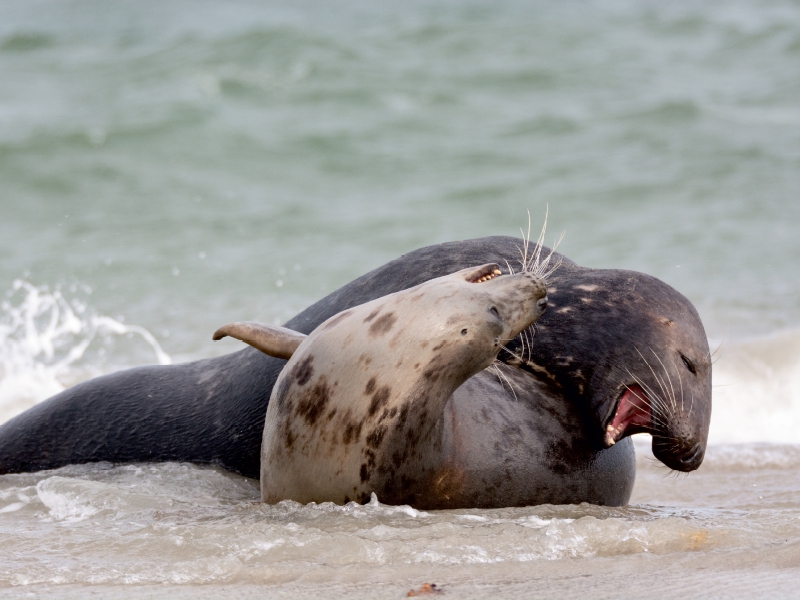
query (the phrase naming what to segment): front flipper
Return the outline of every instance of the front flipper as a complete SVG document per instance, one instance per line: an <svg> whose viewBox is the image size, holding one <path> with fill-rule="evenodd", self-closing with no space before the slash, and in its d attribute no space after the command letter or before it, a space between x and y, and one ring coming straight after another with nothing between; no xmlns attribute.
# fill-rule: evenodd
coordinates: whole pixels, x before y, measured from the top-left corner
<svg viewBox="0 0 800 600"><path fill-rule="evenodd" d="M270 356L288 360L306 337L306 335L287 328L254 322L238 322L228 324L218 329L214 334L212 339L216 341L224 337L229 336L240 340Z"/></svg>

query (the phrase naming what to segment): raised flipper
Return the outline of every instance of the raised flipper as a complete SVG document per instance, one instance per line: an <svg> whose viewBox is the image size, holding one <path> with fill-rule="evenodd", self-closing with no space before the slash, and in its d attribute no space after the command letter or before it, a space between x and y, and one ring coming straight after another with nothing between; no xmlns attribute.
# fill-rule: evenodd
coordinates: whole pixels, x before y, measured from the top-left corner
<svg viewBox="0 0 800 600"><path fill-rule="evenodd" d="M215 341L227 336L233 337L242 341L270 356L282 359L289 359L298 347L307 336L296 331L282 327L255 322L234 322L226 325L218 329L212 336Z"/></svg>

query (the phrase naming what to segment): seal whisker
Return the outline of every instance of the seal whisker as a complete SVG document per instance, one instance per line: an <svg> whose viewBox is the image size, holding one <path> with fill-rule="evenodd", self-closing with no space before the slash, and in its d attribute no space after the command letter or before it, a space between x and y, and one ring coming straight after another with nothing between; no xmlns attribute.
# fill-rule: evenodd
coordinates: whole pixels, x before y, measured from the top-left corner
<svg viewBox="0 0 800 600"><path fill-rule="evenodd" d="M649 393L648 392L649 387L637 377L633 375L629 371L629 375L645 390L650 406L650 417L651 423L666 428L667 424L664 420L661 415L669 414L669 411L664 411L664 402L658 395L653 393L651 389ZM646 415L648 413L644 409L638 406L634 405L634 408ZM626 384L622 384L629 390L631 389ZM653 412L653 408L657 408L657 413Z"/></svg>
<svg viewBox="0 0 800 600"><path fill-rule="evenodd" d="M666 375L666 383L663 384L664 392L666 397L670 402L673 408L673 409L677 409L675 396L674 389L672 385L671 379L667 370L664 364L655 352L650 348L651 352L659 362L661 365L665 375ZM663 376L660 376L661 383L665 381Z"/></svg>
<svg viewBox="0 0 800 600"><path fill-rule="evenodd" d="M527 235L521 228L522 240L522 248L518 247L521 258L520 262L523 272L530 272L538 276L547 281L550 276L561 266L562 260L560 256L554 265L550 266L551 259L564 237L564 231L550 250L549 254L543 259L541 256L546 231L549 212L549 205L547 205L542 229L537 240L532 249L530 247L530 236L531 222L530 211L528 211L528 224Z"/></svg>
<svg viewBox="0 0 800 600"><path fill-rule="evenodd" d="M655 424L662 427L666 427L666 423L660 416L653 413L651 405L649 411L637 405L634 405L633 408L643 414L650 417L651 424ZM631 390L627 385L625 387L633 393L635 394L635 391Z"/></svg>
<svg viewBox="0 0 800 600"><path fill-rule="evenodd" d="M524 337L527 341L527 356L526 360L529 360L532 356L532 340L531 329L536 326L534 325L526 329L522 332ZM525 356L525 352L523 351L522 355Z"/></svg>
<svg viewBox="0 0 800 600"><path fill-rule="evenodd" d="M518 247L521 257L521 264L522 272L528 271L528 252L530 240L530 235L531 221L530 210L527 211L528 217L528 227L527 236L521 227L520 230L523 245L521 249ZM546 217L545 222L546 224Z"/></svg>
<svg viewBox="0 0 800 600"><path fill-rule="evenodd" d="M546 282L552 274L561 266L562 262L561 256L552 267L548 267L554 252L563 240L565 233L563 231L557 240L556 240L550 253L538 266L538 269L533 272L542 277Z"/></svg>
<svg viewBox="0 0 800 600"><path fill-rule="evenodd" d="M672 384L671 378L667 369L663 362L660 358L651 347L650 350L661 365L668 380L671 393L671 398L673 407L677 409L677 406L674 388Z"/></svg>
<svg viewBox="0 0 800 600"><path fill-rule="evenodd" d="M665 386L660 377L656 373L652 366L650 364L644 357L641 352L637 349L636 351L645 363L651 372L662 391L666 396L666 391Z"/></svg>
<svg viewBox="0 0 800 600"><path fill-rule="evenodd" d="M649 457L648 455L647 459L654 467L660 471L663 471L663 477L668 478L674 475L677 471L666 465L654 457Z"/></svg>
<svg viewBox="0 0 800 600"><path fill-rule="evenodd" d="M509 388L514 396L515 400L519 400L514 390L513 384L510 381L505 374L502 373L500 366L504 363L497 361L489 368L493 368L497 375L502 387L503 387L503 381L509 384Z"/></svg>
<svg viewBox="0 0 800 600"><path fill-rule="evenodd" d="M671 412L663 398L641 379L634 375L628 370L628 374L644 389L650 399L651 405L659 409L659 412L664 415L670 414Z"/></svg>
<svg viewBox="0 0 800 600"><path fill-rule="evenodd" d="M508 353L520 363L518 364L524 364L527 362L523 357L511 350L506 346L502 346L500 350L504 350Z"/></svg>
<svg viewBox="0 0 800 600"><path fill-rule="evenodd" d="M651 394L647 397L650 398L651 417L651 421L658 425L666 428L667 424L667 418L671 413L670 407L659 394L655 393L651 390ZM639 384L643 385L644 382L640 381Z"/></svg>
<svg viewBox="0 0 800 600"><path fill-rule="evenodd" d="M541 274L539 268L542 264L540 260L546 230L549 211L549 203L546 207L546 212L543 224L543 226L538 238L531 256L533 265L528 270L537 274ZM529 216L529 223L530 221L530 214Z"/></svg>
<svg viewBox="0 0 800 600"><path fill-rule="evenodd" d="M646 395L646 399L650 406L650 415L651 421L654 421L663 426L667 425L660 416L653 413L653 407L657 408L660 414L668 414L669 411L664 412L664 401L656 394L639 378L626 369L629 376L642 388ZM635 391L630 388L623 380L622 384L625 388L638 396ZM634 405L634 408L645 414L647 413L644 408Z"/></svg>
<svg viewBox="0 0 800 600"><path fill-rule="evenodd" d="M527 236L525 236L525 260L523 266L523 270L527 270L531 259L533 260L535 265L536 258L533 254L528 259L528 252L530 243L530 239L531 219L530 212L531 211L527 210L528 219L528 223ZM546 227L547 212L545 218L545 223L544 227Z"/></svg>
<svg viewBox="0 0 800 600"><path fill-rule="evenodd" d="M649 417L651 421L651 425L653 423L662 427L666 425L661 419L661 418L652 414L652 411L649 411L639 406L634 405L633 409L638 411L642 414Z"/></svg>
<svg viewBox="0 0 800 600"><path fill-rule="evenodd" d="M549 212L549 203L546 207L546 211L542 229L538 237L531 256L534 268L539 265L542 247L544 240ZM530 222L530 215L529 220Z"/></svg>
<svg viewBox="0 0 800 600"><path fill-rule="evenodd" d="M639 406L634 405L634 409L640 412L640 413L649 417L651 421L651 423L662 427L666 426L666 422L659 416L654 414L652 410L649 411Z"/></svg>

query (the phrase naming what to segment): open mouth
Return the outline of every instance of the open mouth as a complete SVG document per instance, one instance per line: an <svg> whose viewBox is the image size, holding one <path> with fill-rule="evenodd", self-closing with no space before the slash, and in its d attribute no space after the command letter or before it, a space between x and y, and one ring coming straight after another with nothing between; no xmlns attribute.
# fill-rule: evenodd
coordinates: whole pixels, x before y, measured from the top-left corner
<svg viewBox="0 0 800 600"><path fill-rule="evenodd" d="M630 385L624 387L617 403L617 407L612 420L606 427L604 441L608 448L627 435L651 431L651 410L649 402L645 393L639 385Z"/></svg>
<svg viewBox="0 0 800 600"><path fill-rule="evenodd" d="M495 278L501 275L502 273L496 265L487 265L486 268L478 270L469 277L468 281L471 283L481 283Z"/></svg>

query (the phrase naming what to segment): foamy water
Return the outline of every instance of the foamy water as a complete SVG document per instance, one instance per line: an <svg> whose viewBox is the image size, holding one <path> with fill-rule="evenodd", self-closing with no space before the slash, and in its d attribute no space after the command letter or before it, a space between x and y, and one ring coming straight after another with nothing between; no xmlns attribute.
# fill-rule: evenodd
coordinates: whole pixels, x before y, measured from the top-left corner
<svg viewBox="0 0 800 600"><path fill-rule="evenodd" d="M92 289L87 286L72 286L68 293L72 299L67 300L60 289L50 290L47 286L37 287L23 280L16 280L0 305L0 422L4 422L43 400L64 390L68 385L130 365L130 360L138 355L145 361L171 365L171 359L161 348L154 336L144 328L134 325L126 325L115 319L100 314L77 295L79 291L85 296L90 296ZM135 337L145 344L132 342ZM146 355L142 354L144 348L151 350Z"/></svg>
<svg viewBox="0 0 800 600"><path fill-rule="evenodd" d="M797 443L800 438L800 331L788 331L768 336L720 345L713 368L713 415L709 437L711 442L747 442L756 441L784 443Z"/></svg>
<svg viewBox="0 0 800 600"><path fill-rule="evenodd" d="M0 477L0 534L3 540L0 586L45 592L91 585L114 597L145 592L150 585L181 584L174 594L191 596L196 585L259 587L263 592L290 592L299 597L312 597L328 585L338 594L354 594L358 597L396 597L430 579L457 596L473 594L479 584L487 590L513 592L521 581L529 581L528 592L544 587L535 578L545 572L561 581L560 591L580 590L581 584L563 580L580 572L604 567L621 570L619 584L631 584L630 569L641 569L640 576L659 576L661 592L687 590L700 596L708 578L704 571L731 560L737 571L757 568L759 576L778 583L788 568L800 567L800 450L795 446L712 446L701 472L677 479L669 478L647 458L640 458L636 491L629 507L548 506L493 510L419 511L407 506L384 506L374 497L368 505L298 504L289 500L273 506L259 504L257 483L216 469L185 464L72 466L48 472ZM639 596L623 587L605 597ZM600 577L597 583L600 591L609 584ZM687 560L690 570L674 568Z"/></svg>

